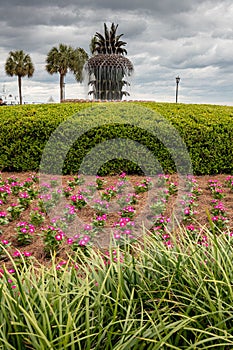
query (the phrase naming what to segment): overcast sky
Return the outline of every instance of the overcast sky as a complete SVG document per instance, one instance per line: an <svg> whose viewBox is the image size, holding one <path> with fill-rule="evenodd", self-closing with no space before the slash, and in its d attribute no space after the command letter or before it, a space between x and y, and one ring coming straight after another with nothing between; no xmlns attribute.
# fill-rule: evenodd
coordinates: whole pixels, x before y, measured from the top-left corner
<svg viewBox="0 0 233 350"><path fill-rule="evenodd" d="M59 75L55 74L51 76L45 70L45 62L47 54L52 47L60 43L83 48L90 54L89 49L90 40L96 31L103 33L103 25L105 21L109 26L112 22L119 24L118 34L124 33L123 39L127 44L128 57L132 62L135 70L130 89L130 99L152 100L162 102L175 102L176 76L180 75L179 94L179 102L186 103L206 103L228 105L233 105L233 5L232 0L116 0L39 0L9 0L0 2L0 95L4 87L16 97L18 93L17 77L7 77L4 67L9 52L21 49L30 55L35 67L35 72L32 78L23 78L23 95L24 101L33 102L47 102L51 95L55 101L59 101ZM77 84L72 75L68 74L66 78L66 98L87 98L87 84Z"/></svg>

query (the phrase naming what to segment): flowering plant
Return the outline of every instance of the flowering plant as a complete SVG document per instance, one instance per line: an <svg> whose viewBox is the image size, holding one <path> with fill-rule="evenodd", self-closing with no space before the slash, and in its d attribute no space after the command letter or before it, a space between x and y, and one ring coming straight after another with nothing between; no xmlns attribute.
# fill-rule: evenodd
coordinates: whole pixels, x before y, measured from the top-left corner
<svg viewBox="0 0 233 350"><path fill-rule="evenodd" d="M96 235L95 228L92 226L94 225L85 224L79 233L75 234L73 237L67 238L67 243L71 248L74 251L76 251L81 248L85 250L85 249L87 246L92 244L91 238Z"/></svg>
<svg viewBox="0 0 233 350"><path fill-rule="evenodd" d="M99 215L95 216L92 220L92 223L94 227L103 227L105 224L107 217L107 215L105 214L101 215Z"/></svg>
<svg viewBox="0 0 233 350"><path fill-rule="evenodd" d="M110 198L116 197L117 193L117 189L113 186L111 186L107 188L106 189L102 194L101 197L102 199L108 201L108 202L112 199Z"/></svg>
<svg viewBox="0 0 233 350"><path fill-rule="evenodd" d="M229 177L228 175L225 181L227 187L231 189L229 190L233 190L233 175L229 175Z"/></svg>
<svg viewBox="0 0 233 350"><path fill-rule="evenodd" d="M55 206L55 202L52 199L52 197L50 193L46 193L44 194L40 194L39 196L38 205L40 209L42 212L46 212L48 211Z"/></svg>
<svg viewBox="0 0 233 350"><path fill-rule="evenodd" d="M167 227L167 224L171 221L169 217L164 216L163 214L159 214L159 215L154 216L153 221L155 226L153 227L153 231L157 231L162 232L166 231Z"/></svg>
<svg viewBox="0 0 233 350"><path fill-rule="evenodd" d="M65 238L65 234L64 233L61 229L51 225L49 225L45 228L43 228L43 232L45 248L44 248L46 255L50 255L51 251L52 253L57 251L60 245L61 245Z"/></svg>
<svg viewBox="0 0 233 350"><path fill-rule="evenodd" d="M0 225L5 225L9 223L9 221L7 217L7 212L5 211L0 211Z"/></svg>
<svg viewBox="0 0 233 350"><path fill-rule="evenodd" d="M101 200L97 199L96 201L95 199L93 206L91 207L96 210L97 214L101 215L102 214L107 212L109 207L109 202L105 200Z"/></svg>
<svg viewBox="0 0 233 350"><path fill-rule="evenodd" d="M193 209L193 208L189 206L188 206L184 208L183 211L183 221L185 222L189 222L193 220L193 216L198 212L194 210Z"/></svg>
<svg viewBox="0 0 233 350"><path fill-rule="evenodd" d="M41 208L35 207L30 213L30 220L31 224L36 225L34 226L39 226L43 223L45 219L45 214L39 209Z"/></svg>
<svg viewBox="0 0 233 350"><path fill-rule="evenodd" d="M34 183L38 183L39 182L39 178L37 174L33 174L32 173L31 178Z"/></svg>
<svg viewBox="0 0 233 350"><path fill-rule="evenodd" d="M18 268L26 266L29 266L33 257L32 253L27 251L22 252L18 250L16 250L12 255L14 259L15 263Z"/></svg>
<svg viewBox="0 0 233 350"><path fill-rule="evenodd" d="M13 220L15 220L19 218L22 211L24 211L24 207L20 206L22 205L17 205L17 203L13 203L7 208L8 214L9 212L11 216L10 218L11 222Z"/></svg>
<svg viewBox="0 0 233 350"><path fill-rule="evenodd" d="M177 184L177 182L175 182L169 181L168 184L168 190L170 195L177 193L178 189Z"/></svg>
<svg viewBox="0 0 233 350"><path fill-rule="evenodd" d="M97 190L97 186L96 183L91 182L86 185L86 189L88 192L88 194L90 197L93 196L93 195L96 191Z"/></svg>
<svg viewBox="0 0 233 350"><path fill-rule="evenodd" d="M132 205L137 204L138 200L138 195L134 193L129 193L126 195L118 195L117 202L121 208L122 207L123 207L127 205Z"/></svg>
<svg viewBox="0 0 233 350"><path fill-rule="evenodd" d="M100 177L98 176L96 176L96 186L97 190L102 190L104 185L106 181Z"/></svg>
<svg viewBox="0 0 233 350"><path fill-rule="evenodd" d="M19 181L19 179L15 176L14 175L10 176L7 180L7 182L10 186L12 183L18 183Z"/></svg>
<svg viewBox="0 0 233 350"><path fill-rule="evenodd" d="M73 206L75 206L75 208L80 209L81 209L87 204L85 200L83 195L80 193L76 194L78 195L72 195L70 198L71 201Z"/></svg>
<svg viewBox="0 0 233 350"><path fill-rule="evenodd" d="M69 187L67 187L63 189L63 193L66 198L70 197L73 189L72 188L68 186Z"/></svg>
<svg viewBox="0 0 233 350"><path fill-rule="evenodd" d="M74 221L74 220L76 216L76 211L75 206L71 205L67 204L69 205L66 205L64 210L63 213L64 218L67 222L71 222Z"/></svg>
<svg viewBox="0 0 233 350"><path fill-rule="evenodd" d="M169 175L161 174L159 174L157 180L157 182L156 183L158 187L164 187L167 182L169 181L170 177Z"/></svg>
<svg viewBox="0 0 233 350"><path fill-rule="evenodd" d="M212 229L217 228L221 230L225 228L226 228L227 224L229 221L227 217L225 216L221 216L222 215L218 216L213 216L211 219L214 224L215 227L212 227Z"/></svg>
<svg viewBox="0 0 233 350"><path fill-rule="evenodd" d="M196 242L199 238L200 234L200 230L198 229L191 223L192 224L187 225L186 228L186 232L187 232L189 237L190 237L192 241Z"/></svg>
<svg viewBox="0 0 233 350"><path fill-rule="evenodd" d="M215 199L211 201L212 205L211 214L215 216L219 215L224 216L226 216L226 210L222 202Z"/></svg>
<svg viewBox="0 0 233 350"><path fill-rule="evenodd" d="M137 194L142 193L147 191L152 187L152 183L150 178L143 179L141 183L137 183L134 188L135 188L135 193Z"/></svg>
<svg viewBox="0 0 233 350"><path fill-rule="evenodd" d="M135 223L128 217L121 217L119 221L114 223L113 227L114 229L113 231L115 240L118 242L124 241L127 240L127 241L131 240L131 241L135 239L135 238L133 235L133 229L135 225Z"/></svg>
<svg viewBox="0 0 233 350"><path fill-rule="evenodd" d="M11 181L13 182L9 182L11 187L11 193L14 195L18 195L19 191L20 191L21 187L20 183L16 181Z"/></svg>
<svg viewBox="0 0 233 350"><path fill-rule="evenodd" d="M0 199L2 199L4 203L6 203L8 195L11 194L11 190L10 186L6 184L2 184L0 187Z"/></svg>
<svg viewBox="0 0 233 350"><path fill-rule="evenodd" d="M213 196L213 198L217 199L221 199L224 198L224 192L222 188L222 185L217 181L219 180L212 180L212 179L208 181L208 186L211 191L211 192Z"/></svg>
<svg viewBox="0 0 233 350"><path fill-rule="evenodd" d="M30 199L32 200L36 198L38 194L38 191L31 187L32 188L28 188L27 191L28 194Z"/></svg>
<svg viewBox="0 0 233 350"><path fill-rule="evenodd" d="M66 231L68 227L68 225L66 221L66 218L64 217L57 216L59 217L55 217L51 219L51 222L54 227L55 228L56 228L62 231Z"/></svg>
<svg viewBox="0 0 233 350"><path fill-rule="evenodd" d="M16 227L17 235L17 239L20 244L21 245L25 245L29 244L32 240L33 236L32 235L35 231L35 226L25 221L22 221L18 223Z"/></svg>
<svg viewBox="0 0 233 350"><path fill-rule="evenodd" d="M0 258L1 260L5 258L6 256L4 248L6 249L12 244L7 240L3 239L2 241L1 239L0 246Z"/></svg>
<svg viewBox="0 0 233 350"><path fill-rule="evenodd" d="M68 181L68 185L72 188L76 187L74 186L79 186L85 183L85 179L82 176L78 175L76 176L75 176L70 180Z"/></svg>
<svg viewBox="0 0 233 350"><path fill-rule="evenodd" d="M131 206L127 206L123 208L122 208L120 212L119 213L120 216L123 217L127 217L131 219L132 219L135 214L135 209Z"/></svg>
<svg viewBox="0 0 233 350"><path fill-rule="evenodd" d="M31 200L29 194L25 191L21 192L20 191L18 201L21 206L25 209L28 208L31 202Z"/></svg>
<svg viewBox="0 0 233 350"><path fill-rule="evenodd" d="M51 199L54 204L55 204L61 199L63 192L63 190L59 188L56 188L58 189L52 191L51 193L50 191L51 195Z"/></svg>
<svg viewBox="0 0 233 350"><path fill-rule="evenodd" d="M166 200L165 201L161 200L158 200L156 201L150 205L150 209L151 209L153 215L155 215L155 216L163 213L165 208Z"/></svg>
<svg viewBox="0 0 233 350"><path fill-rule="evenodd" d="M33 182L31 178L27 178L22 184L21 182L21 187L28 188L30 188L33 184Z"/></svg>

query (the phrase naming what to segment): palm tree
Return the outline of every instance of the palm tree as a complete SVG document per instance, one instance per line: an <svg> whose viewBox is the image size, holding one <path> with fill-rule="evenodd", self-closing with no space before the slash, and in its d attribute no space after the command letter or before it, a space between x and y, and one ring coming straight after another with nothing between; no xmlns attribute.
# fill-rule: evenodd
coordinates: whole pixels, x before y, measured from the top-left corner
<svg viewBox="0 0 233 350"><path fill-rule="evenodd" d="M60 101L64 100L64 83L65 77L68 71L73 72L77 81L79 82L83 81L82 72L84 64L88 58L88 56L84 49L80 48L74 49L70 46L65 45L60 43L58 47L54 47L50 50L47 56L46 63L46 69L49 74L60 73Z"/></svg>
<svg viewBox="0 0 233 350"><path fill-rule="evenodd" d="M89 94L93 94L94 98L98 100L121 100L124 95L129 95L128 91L123 91L123 87L130 84L123 78L130 75L133 70L133 65L126 57L122 57L128 53L125 48L126 42L120 40L123 34L116 35L117 27L119 26L112 23L110 30L107 27L106 23L104 23L104 35L97 32L90 42L90 49L93 56L88 61L86 66L89 76L89 85L93 86Z"/></svg>
<svg viewBox="0 0 233 350"><path fill-rule="evenodd" d="M78 82L82 82L83 80L83 68L88 58L88 54L86 52L83 48L77 48L74 50L73 57L71 64L71 71L74 73L76 81Z"/></svg>
<svg viewBox="0 0 233 350"><path fill-rule="evenodd" d="M28 78L32 77L35 69L29 54L25 54L23 50L18 50L20 51L10 51L7 59L5 65L5 71L7 75L12 76L16 75L18 78L19 96L20 104L22 104L22 77L28 76Z"/></svg>

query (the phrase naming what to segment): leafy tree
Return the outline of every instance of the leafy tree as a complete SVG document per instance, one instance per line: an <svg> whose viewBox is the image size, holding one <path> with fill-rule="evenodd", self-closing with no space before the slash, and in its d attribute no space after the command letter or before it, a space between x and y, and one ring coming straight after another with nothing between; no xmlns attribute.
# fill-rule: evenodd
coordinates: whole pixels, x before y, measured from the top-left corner
<svg viewBox="0 0 233 350"><path fill-rule="evenodd" d="M23 77L27 76L28 78L32 77L35 69L30 56L29 54L25 54L23 50L20 50L16 51L10 51L7 59L5 65L5 71L7 75L12 76L16 75L18 78L19 96L20 104L22 104L22 77Z"/></svg>
<svg viewBox="0 0 233 350"><path fill-rule="evenodd" d="M49 52L46 59L46 69L49 74L60 73L60 101L64 99L64 83L65 77L68 71L73 72L77 81L80 82L83 80L82 72L84 64L88 58L88 56L84 49L80 48L74 49L70 46L65 45L60 43L58 47L53 47Z"/></svg>

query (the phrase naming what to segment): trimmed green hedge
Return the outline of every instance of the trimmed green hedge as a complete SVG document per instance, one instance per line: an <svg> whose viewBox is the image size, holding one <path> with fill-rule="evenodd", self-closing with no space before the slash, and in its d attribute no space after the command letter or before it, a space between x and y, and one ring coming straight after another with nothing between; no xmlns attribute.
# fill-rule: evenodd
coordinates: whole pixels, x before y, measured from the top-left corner
<svg viewBox="0 0 233 350"><path fill-rule="evenodd" d="M0 128L0 143L1 147L0 162L0 170L17 171L42 171L67 174L76 173L80 170L86 173L97 173L103 175L122 172L154 174L162 171L167 173L180 172L192 172L197 175L225 173L233 174L233 107L204 105L192 105L146 102L131 102L107 103L73 103L15 106L1 107L0 112L1 123Z"/></svg>

